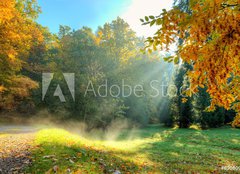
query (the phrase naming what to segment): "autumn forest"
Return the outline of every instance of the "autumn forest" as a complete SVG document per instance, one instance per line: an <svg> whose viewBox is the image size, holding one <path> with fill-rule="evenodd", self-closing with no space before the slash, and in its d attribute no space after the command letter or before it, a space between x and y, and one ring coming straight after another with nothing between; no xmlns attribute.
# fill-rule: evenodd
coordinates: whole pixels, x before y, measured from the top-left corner
<svg viewBox="0 0 240 174"><path fill-rule="evenodd" d="M107 173L111 174L134 173L174 173L178 174L193 173L240 173L240 53L240 0L178 0L166 1L150 0L146 2L142 0L105 1L101 3L95 0L87 1L81 0L77 1L55 0L48 2L41 0L0 0L0 174L25 173L77 173Z"/></svg>

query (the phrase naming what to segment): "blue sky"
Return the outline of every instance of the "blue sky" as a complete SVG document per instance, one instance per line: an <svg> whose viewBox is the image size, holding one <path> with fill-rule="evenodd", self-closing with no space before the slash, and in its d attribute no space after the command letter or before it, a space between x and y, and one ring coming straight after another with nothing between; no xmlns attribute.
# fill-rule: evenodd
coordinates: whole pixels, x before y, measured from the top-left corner
<svg viewBox="0 0 240 174"><path fill-rule="evenodd" d="M160 15L161 9L165 8L169 9L172 4L172 0L38 0L40 7L41 5L42 13L39 17L38 22L45 26L49 27L50 31L56 33L58 32L59 25L67 25L74 29L78 29L83 26L87 26L91 28L95 31L98 26L102 25L106 22L110 22L118 16L122 17L125 21L129 23L132 28L136 31L138 35L142 35L146 36L152 34L153 31L150 31L149 28L144 28L138 19L146 15Z"/></svg>

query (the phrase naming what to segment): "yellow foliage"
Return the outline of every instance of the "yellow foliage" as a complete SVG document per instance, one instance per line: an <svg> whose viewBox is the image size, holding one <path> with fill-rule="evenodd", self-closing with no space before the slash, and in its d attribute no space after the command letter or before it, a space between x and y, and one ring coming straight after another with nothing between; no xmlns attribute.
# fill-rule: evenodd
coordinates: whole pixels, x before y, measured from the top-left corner
<svg viewBox="0 0 240 174"><path fill-rule="evenodd" d="M4 91L5 90L4 86L0 85L0 93Z"/></svg>
<svg viewBox="0 0 240 174"><path fill-rule="evenodd" d="M0 47L0 70L1 74L0 81L0 93L1 91L0 100L0 108L10 108L14 106L14 102L16 97L20 98L25 97L29 95L29 90L37 87L36 83L30 79L22 76L17 76L17 74L22 68L28 56L32 46L37 43L44 41L43 35L39 28L33 19L38 14L38 10L34 11L34 5L36 2L35 0L31 1L21 0L22 1L10 0L0 0L0 40L1 38Z"/></svg>
<svg viewBox="0 0 240 174"><path fill-rule="evenodd" d="M182 98L182 103L185 103L189 100L187 98Z"/></svg>
<svg viewBox="0 0 240 174"><path fill-rule="evenodd" d="M232 127L240 128L240 114L238 114L235 118L233 122L232 123Z"/></svg>
<svg viewBox="0 0 240 174"><path fill-rule="evenodd" d="M198 85L198 87L202 87L206 86L212 100L211 108L213 108L217 105L228 109L233 108L240 113L240 109L233 106L238 104L240 100L240 56L239 52L240 48L239 40L240 36L240 14L239 12L240 0L207 0L203 1L195 0L189 0L190 6L191 14L183 11L177 8L163 12L157 20L161 20L161 27L152 38L147 38L148 46L152 46L153 50L156 46L164 50L169 50L169 46L180 39L184 42L178 45L178 49L177 52L183 61L192 64L193 68L192 73L188 73L192 89L189 90L194 91Z"/></svg>

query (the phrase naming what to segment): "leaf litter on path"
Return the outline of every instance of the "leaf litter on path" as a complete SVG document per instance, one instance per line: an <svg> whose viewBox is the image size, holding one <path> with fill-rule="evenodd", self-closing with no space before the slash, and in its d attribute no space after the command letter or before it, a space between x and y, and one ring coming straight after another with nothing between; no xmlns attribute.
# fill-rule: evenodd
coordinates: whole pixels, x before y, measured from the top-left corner
<svg viewBox="0 0 240 174"><path fill-rule="evenodd" d="M32 160L30 154L30 150L33 148L32 143L34 140L34 134L32 133L26 133L24 134L14 134L6 136L0 137L0 174L7 174L22 173L24 168L32 163Z"/></svg>

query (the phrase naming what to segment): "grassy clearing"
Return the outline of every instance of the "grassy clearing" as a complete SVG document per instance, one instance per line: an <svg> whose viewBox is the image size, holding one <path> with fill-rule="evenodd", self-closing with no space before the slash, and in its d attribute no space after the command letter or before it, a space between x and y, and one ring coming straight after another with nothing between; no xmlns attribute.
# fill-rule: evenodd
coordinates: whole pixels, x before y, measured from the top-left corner
<svg viewBox="0 0 240 174"><path fill-rule="evenodd" d="M209 173L216 172L225 173L219 167L229 165L236 166L240 165L240 129L223 128L207 130L181 129L172 129L156 126L152 126L144 129L127 130L122 131L117 140L113 141L95 140L87 139L70 133L61 129L46 129L38 132L36 138L37 147L33 153L33 158L34 162L32 166L26 170L30 173L53 173L57 167L59 173L66 173L70 171L73 173L113 173L116 169L123 173L185 173L190 172Z"/></svg>

